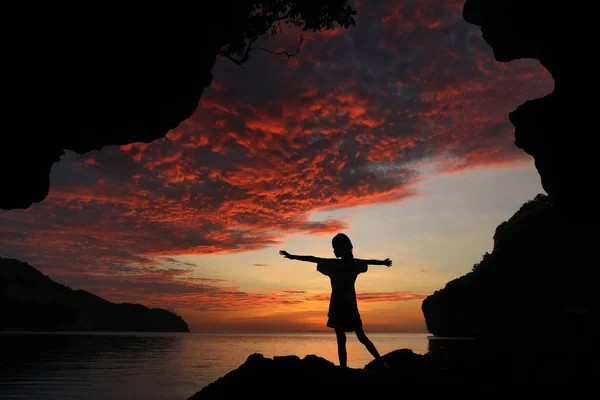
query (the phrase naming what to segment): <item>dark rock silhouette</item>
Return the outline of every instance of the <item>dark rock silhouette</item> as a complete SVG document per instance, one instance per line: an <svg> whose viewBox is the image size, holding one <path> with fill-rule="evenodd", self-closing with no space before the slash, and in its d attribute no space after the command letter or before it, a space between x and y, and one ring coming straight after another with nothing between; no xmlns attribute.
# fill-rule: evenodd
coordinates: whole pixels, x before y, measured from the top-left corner
<svg viewBox="0 0 600 400"><path fill-rule="evenodd" d="M484 40L491 46L498 61L505 62L521 58L536 58L551 74L555 82L555 90L543 98L527 101L508 115L515 128L515 144L533 156L545 190L566 213L575 214L581 211L588 213L593 210L590 196L581 196L583 188L597 180L598 168L596 164L595 147L589 145L595 133L589 126L595 126L596 103L587 99L599 92L595 69L596 65L586 57L596 45L596 35L592 33L594 24L590 16L577 7L561 2L550 2L542 0L467 0L462 13L467 22L480 26ZM590 208L582 207L584 201Z"/></svg>
<svg viewBox="0 0 600 400"><path fill-rule="evenodd" d="M295 355L267 358L260 354L251 354L243 365L220 378L189 398L189 400L237 398L279 399L283 397L298 399L372 398L401 391L403 395L419 395L423 398L439 398L443 393L454 394L459 393L459 381L450 381L443 373L440 365L435 365L425 356L414 354L411 350L403 349L394 353L383 356L390 367L384 372L371 365L363 369L342 368L323 358L308 354L302 359ZM436 381L437 385L429 384Z"/></svg>
<svg viewBox="0 0 600 400"><path fill-rule="evenodd" d="M165 332L189 332L188 324L180 317L164 309L146 307L142 305L125 303L116 304L83 290L74 290L53 280L25 262L14 259L0 258L0 306L2 317L0 321L0 330L63 331Z"/></svg>
<svg viewBox="0 0 600 400"><path fill-rule="evenodd" d="M334 22L347 28L354 23L354 11L345 0L285 1L221 1L178 7L168 5L136 7L80 7L76 9L52 5L41 5L33 9L15 4L10 14L11 21L19 30L13 30L2 51L3 59L4 132L0 149L0 209L28 208L33 202L41 202L48 194L50 168L67 149L81 154L107 146L141 142L150 142L163 137L196 109L203 90L211 84L211 71L218 55L241 64L248 58L250 46L255 40L274 34L279 23L300 26L307 30L334 29Z"/></svg>
<svg viewBox="0 0 600 400"><path fill-rule="evenodd" d="M194 395L188 400L244 398L279 399L283 398L308 399L410 398L429 399L541 399L554 398L559 393L567 393L573 396L583 395L594 383L593 369L589 368L596 361L591 352L580 353L553 351L538 354L519 348L515 349L498 343L488 344L475 341L432 339L429 343L429 351L426 355L415 354L411 349L398 349L382 356L388 368L383 368L375 360L361 369L344 369L321 357L309 355L301 359L295 355L267 358L259 354L251 354L244 364L208 385Z"/></svg>
<svg viewBox="0 0 600 400"><path fill-rule="evenodd" d="M591 255L598 244L597 235L592 235L563 215L547 195L540 194L534 199L526 203L508 220L497 227L494 237L494 249L466 275L448 282L445 288L437 291L423 301L422 306L428 331L437 336L454 337L508 337L519 336L524 332L539 332L556 337L577 337L581 340L597 334L600 326L598 300L596 293L596 274Z"/></svg>

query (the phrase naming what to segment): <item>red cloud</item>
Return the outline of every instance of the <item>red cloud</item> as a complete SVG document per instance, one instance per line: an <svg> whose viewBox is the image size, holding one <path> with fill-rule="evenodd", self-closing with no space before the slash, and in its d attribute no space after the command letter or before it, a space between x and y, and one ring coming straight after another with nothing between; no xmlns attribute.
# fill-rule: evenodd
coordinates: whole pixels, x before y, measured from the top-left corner
<svg viewBox="0 0 600 400"><path fill-rule="evenodd" d="M410 292L368 292L360 293L357 293L357 300L360 302L403 302L407 301L420 300L424 299L428 295L421 294L417 294ZM331 295L324 293L322 294L316 294L307 297L307 300L316 301L329 301Z"/></svg>
<svg viewBox="0 0 600 400"><path fill-rule="evenodd" d="M277 289L270 293L243 292L236 286L226 285L233 281L225 280L192 277L188 276L190 270L155 270L144 268L133 274L114 276L89 276L82 280L78 277L66 276L59 280L78 289L82 287L111 301L118 302L138 302L143 299L145 304L151 307L167 307L193 309L201 311L216 311L258 309L301 304L306 301L301 295L306 292L286 289Z"/></svg>
<svg viewBox="0 0 600 400"><path fill-rule="evenodd" d="M331 234L349 227L344 220L313 221L310 217L316 211L402 200L417 193L419 163L434 163L445 173L490 165L509 165L523 161L523 153L513 146L513 131L506 114L525 100L551 92L553 80L537 62L496 63L476 28L462 21L462 2L387 1L361 3L356 28L314 35L305 42L294 68L287 67L287 59L260 52L253 53L246 72L222 59L215 68L213 86L205 92L195 113L168 134L166 140L106 148L90 157L67 153L52 171L53 184L47 200L28 209L0 212L0 249L5 256L19 257L59 275L98 273L119 275L119 279L102 281L97 288L131 290L130 294L111 292L111 296L147 296L151 301L154 274L144 268L161 264L156 257L183 254L209 254L255 250L277 245L285 236ZM266 304L270 301L300 301L295 297L243 293L235 288L219 288L198 292L169 294L166 299L173 302L198 301L201 305L217 299L223 307L242 304ZM405 301L419 298L399 291L393 294L361 294L363 301ZM293 30L271 42L271 48L296 46L299 32ZM170 283L181 289L205 288L199 284L218 283L190 279ZM121 274L143 285L123 284Z"/></svg>

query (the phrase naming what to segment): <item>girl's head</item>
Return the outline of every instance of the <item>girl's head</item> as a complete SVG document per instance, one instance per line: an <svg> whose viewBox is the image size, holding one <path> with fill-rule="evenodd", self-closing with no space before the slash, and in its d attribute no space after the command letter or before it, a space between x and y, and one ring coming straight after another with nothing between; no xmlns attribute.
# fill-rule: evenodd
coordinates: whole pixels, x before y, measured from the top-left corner
<svg viewBox="0 0 600 400"><path fill-rule="evenodd" d="M353 246L348 236L342 233L338 233L332 240L332 244L334 251L335 256L341 258L353 258Z"/></svg>

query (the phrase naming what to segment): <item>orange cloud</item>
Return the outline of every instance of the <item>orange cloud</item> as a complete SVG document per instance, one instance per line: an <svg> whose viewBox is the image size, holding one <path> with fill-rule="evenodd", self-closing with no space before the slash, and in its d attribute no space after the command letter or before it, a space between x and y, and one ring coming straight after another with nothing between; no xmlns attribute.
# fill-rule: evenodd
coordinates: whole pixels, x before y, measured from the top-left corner
<svg viewBox="0 0 600 400"><path fill-rule="evenodd" d="M357 300L360 302L402 302L418 300L422 300L428 295L421 294L417 294L410 292L357 292ZM307 300L316 301L329 301L331 295L326 293L322 293L320 294L315 294L308 297Z"/></svg>
<svg viewBox="0 0 600 400"><path fill-rule="evenodd" d="M552 77L536 62L527 59L507 64L497 63L475 27L461 20L462 0L432 2L380 0L360 3L357 25L347 31L337 30L309 36L293 66L286 59L262 52L253 53L245 71L225 60L217 61L212 87L206 91L193 115L167 134L166 140L109 147L84 157L68 152L52 171L52 187L47 200L26 210L0 211L0 250L4 256L20 258L55 275L76 278L109 297L182 307L195 304L208 310L272 307L276 305L306 304L307 298L291 293L246 293L214 277L196 277L180 271L170 275L150 268L185 270L193 267L160 258L184 254L203 255L257 250L280 244L286 236L331 234L349 227L346 220L313 221L311 217L317 211L399 201L418 194L419 166L432 162L444 174L471 168L519 165L525 155L513 145L513 129L507 118L508 112L527 99L539 97L552 91ZM401 303L419 299L418 294L397 292L360 294L362 301L373 303ZM295 48L300 32L294 29L270 40L270 48Z"/></svg>

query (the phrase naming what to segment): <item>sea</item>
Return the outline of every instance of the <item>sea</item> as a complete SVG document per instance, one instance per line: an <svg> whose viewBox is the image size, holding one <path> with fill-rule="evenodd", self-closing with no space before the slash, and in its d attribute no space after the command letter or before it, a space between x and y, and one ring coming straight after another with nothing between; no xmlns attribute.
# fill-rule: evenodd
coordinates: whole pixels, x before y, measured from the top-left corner
<svg viewBox="0 0 600 400"><path fill-rule="evenodd" d="M0 400L23 399L31 400L44 399L126 400L131 399L158 400L185 400L204 387L242 364L252 353L260 353L267 357L290 355L304 356L314 354L338 364L335 333L214 334L182 333L32 332L0 332ZM427 353L430 339L428 333L370 333L369 337L382 355L393 350L407 348L419 354ZM352 333L347 335L348 367L362 368L373 358Z"/></svg>

